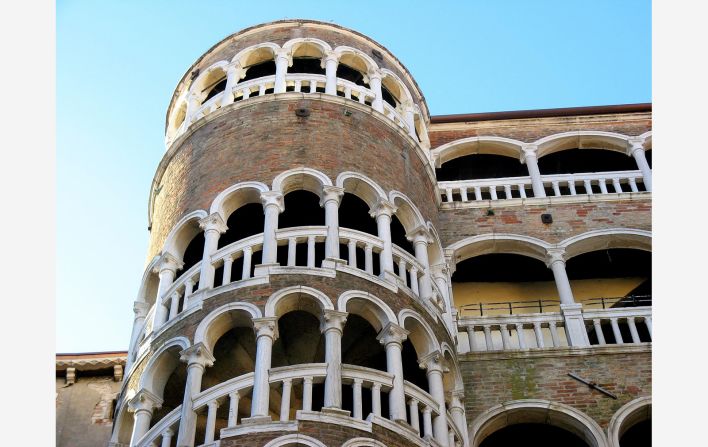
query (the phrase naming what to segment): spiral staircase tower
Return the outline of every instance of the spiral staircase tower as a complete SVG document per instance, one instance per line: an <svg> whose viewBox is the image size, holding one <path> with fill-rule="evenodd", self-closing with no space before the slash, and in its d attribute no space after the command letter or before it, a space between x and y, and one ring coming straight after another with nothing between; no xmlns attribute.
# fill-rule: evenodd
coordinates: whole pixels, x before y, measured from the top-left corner
<svg viewBox="0 0 708 447"><path fill-rule="evenodd" d="M468 446L462 381L455 351L457 329L451 299L450 274L437 229L440 201L427 131L430 118L424 98L412 76L391 52L368 37L334 24L300 20L268 23L243 30L214 45L189 68L176 87L166 116L166 151L151 185L148 214L150 234L147 266L134 307L135 322L110 445L149 446L249 445L364 446Z"/></svg>

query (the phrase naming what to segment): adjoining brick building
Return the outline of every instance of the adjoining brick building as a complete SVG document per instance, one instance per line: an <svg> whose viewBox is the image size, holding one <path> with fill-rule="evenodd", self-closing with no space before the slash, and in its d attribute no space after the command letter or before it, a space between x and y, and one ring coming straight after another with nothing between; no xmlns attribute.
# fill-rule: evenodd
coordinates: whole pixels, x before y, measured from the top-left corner
<svg viewBox="0 0 708 447"><path fill-rule="evenodd" d="M547 446L633 446L647 441L651 424L651 106L646 104L431 117L419 86L397 57L370 38L337 25L307 20L285 20L247 28L217 43L189 68L176 88L166 115L166 152L155 174L148 202L150 236L147 264L134 307L135 320L109 446L126 446L494 446L538 438Z"/></svg>

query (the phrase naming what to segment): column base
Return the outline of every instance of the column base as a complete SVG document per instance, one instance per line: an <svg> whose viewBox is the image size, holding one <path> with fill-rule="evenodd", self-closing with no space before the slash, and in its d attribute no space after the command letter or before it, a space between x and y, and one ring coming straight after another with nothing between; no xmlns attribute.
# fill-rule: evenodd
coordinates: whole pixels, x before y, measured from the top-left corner
<svg viewBox="0 0 708 447"><path fill-rule="evenodd" d="M573 347L586 347L590 345L582 313L582 304L578 303L574 303L572 304L561 304L560 306L562 315L563 315L566 335L569 345Z"/></svg>
<svg viewBox="0 0 708 447"><path fill-rule="evenodd" d="M322 262L321 267L324 268L336 269L339 265L347 265L349 261L343 260L345 259L326 257Z"/></svg>
<svg viewBox="0 0 708 447"><path fill-rule="evenodd" d="M272 422L272 418L269 414L265 416L255 416L247 418L242 418L240 422L241 425L264 424L270 423Z"/></svg>
<svg viewBox="0 0 708 447"><path fill-rule="evenodd" d="M384 280L393 284L398 284L399 286L402 281L400 277L395 273L393 271L385 270L380 274L380 278Z"/></svg>
<svg viewBox="0 0 708 447"><path fill-rule="evenodd" d="M276 263L271 263L267 264L259 264L255 265L254 270L254 277L262 276L266 276L269 275L269 270L272 268L276 267L280 267L280 264Z"/></svg>
<svg viewBox="0 0 708 447"><path fill-rule="evenodd" d="M350 417L351 413L350 411L341 409L340 408L330 407L321 407L321 412L325 414L330 414L343 417Z"/></svg>

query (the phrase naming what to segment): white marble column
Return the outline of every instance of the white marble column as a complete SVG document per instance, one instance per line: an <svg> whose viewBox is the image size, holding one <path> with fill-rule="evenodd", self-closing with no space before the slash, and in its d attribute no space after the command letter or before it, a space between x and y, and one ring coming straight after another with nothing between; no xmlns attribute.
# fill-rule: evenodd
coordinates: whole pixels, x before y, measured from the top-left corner
<svg viewBox="0 0 708 447"><path fill-rule="evenodd" d="M382 90L382 77L381 73L377 70L373 70L368 73L369 83L371 89L376 96L372 102L372 108L380 113L384 113L383 99Z"/></svg>
<svg viewBox="0 0 708 447"><path fill-rule="evenodd" d="M336 186L324 186L320 203L325 209L325 222L327 229L327 235L325 243L325 258L336 259L340 259L339 244L339 226L338 211L341 200L344 193L344 189Z"/></svg>
<svg viewBox="0 0 708 447"><path fill-rule="evenodd" d="M213 365L214 361L214 357L206 346L202 343L198 343L180 352L180 360L187 363L187 375L182 406L177 442L177 447L194 447L197 421L197 415L194 408L193 398L201 392L201 384L203 375L205 368Z"/></svg>
<svg viewBox="0 0 708 447"><path fill-rule="evenodd" d="M652 191L652 171L646 159L645 151L642 140L630 140L628 143L628 154L632 156L635 160L639 169L642 173L644 185L647 191Z"/></svg>
<svg viewBox="0 0 708 447"><path fill-rule="evenodd" d="M174 433L171 428L167 428L162 434L161 447L171 447L171 443Z"/></svg>
<svg viewBox="0 0 708 447"><path fill-rule="evenodd" d="M277 191L269 191L261 193L261 200L263 205L265 218L264 223L264 239L262 253L262 264L267 265L277 264L277 248L276 231L278 228L278 215L284 211L284 206L283 195Z"/></svg>
<svg viewBox="0 0 708 447"><path fill-rule="evenodd" d="M244 71L238 63L234 65L228 65L226 72L226 84L224 92L220 104L221 107L224 107L234 102L233 88L237 83L241 77L245 74Z"/></svg>
<svg viewBox="0 0 708 447"><path fill-rule="evenodd" d="M546 197L545 190L542 182L537 160L537 147L532 145L525 145L523 148L523 156L521 159L522 163L526 164L529 174L531 178L534 197Z"/></svg>
<svg viewBox="0 0 708 447"><path fill-rule="evenodd" d="M390 227L391 223L391 216L395 213L396 208L391 202L380 199L375 206L370 212L370 215L376 219L378 236L383 242L383 248L380 257L381 276L385 279L395 282L395 274L393 264L393 258L392 239Z"/></svg>
<svg viewBox="0 0 708 447"><path fill-rule="evenodd" d="M324 310L320 329L324 335L325 341L325 361L327 365L326 369L327 373L324 384L324 408L341 409L342 394L341 375L341 340L348 313L331 310Z"/></svg>
<svg viewBox="0 0 708 447"><path fill-rule="evenodd" d="M163 302L164 295L172 285L178 269L182 268L183 263L169 253L165 253L160 258L153 271L159 275L159 282L157 294L155 301L155 308L153 324L153 332L155 332L167 321L168 309Z"/></svg>
<svg viewBox="0 0 708 447"><path fill-rule="evenodd" d="M445 311L443 314L443 318L446 324L451 331L451 333L455 333L455 325L453 319L453 315L451 293L451 270L446 262L435 265L431 267L431 275L442 295L442 298L445 304Z"/></svg>
<svg viewBox="0 0 708 447"><path fill-rule="evenodd" d="M276 72L275 74L274 93L282 93L286 91L286 76L288 67L292 64L292 57L288 50L279 50L275 55Z"/></svg>
<svg viewBox="0 0 708 447"><path fill-rule="evenodd" d="M448 447L448 433L447 414L445 402L445 394L443 382L443 375L442 354L438 351L434 351L420 360L420 367L426 370L428 381L429 393L438 405L438 415L433 418L433 431L434 437L440 446L444 447Z"/></svg>
<svg viewBox="0 0 708 447"><path fill-rule="evenodd" d="M402 344L406 339L409 333L408 331L394 323L389 322L376 337L385 348L387 361L387 372L393 375L393 383L392 388L389 392L389 416L390 420L395 421L399 420L406 421L406 407L402 360Z"/></svg>
<svg viewBox="0 0 708 447"><path fill-rule="evenodd" d="M427 229L421 226L406 235L407 239L413 243L416 258L422 266L424 270L419 281L420 298L425 302L432 298L432 290L430 268L428 256L428 244L432 243L432 239Z"/></svg>
<svg viewBox="0 0 708 447"><path fill-rule="evenodd" d="M464 405L461 403L464 398L464 390L455 390L451 392L450 407L450 412L457 427L464 439L464 444L468 445L468 432L465 414Z"/></svg>
<svg viewBox="0 0 708 447"><path fill-rule="evenodd" d="M137 344L140 333L144 325L145 319L150 307L148 303L141 301L135 301L133 309L134 313L134 319L127 358L126 360L125 371L129 371L132 365L135 352L138 348Z"/></svg>
<svg viewBox="0 0 708 447"><path fill-rule="evenodd" d="M197 92L189 92L187 98L187 104L185 116L185 120L186 124L185 128L192 124L192 123L196 118L196 114L200 106L200 94Z"/></svg>
<svg viewBox="0 0 708 447"><path fill-rule="evenodd" d="M160 408L163 402L161 398L145 389L141 389L128 403L128 407L129 411L134 412L134 421L133 430L129 446L133 447L137 445L139 440L147 433L149 429L153 411Z"/></svg>
<svg viewBox="0 0 708 447"><path fill-rule="evenodd" d="M418 139L415 127L415 117L416 109L415 105L411 102L407 102L403 104L404 118L406 122L408 128L408 132L411 137L416 141L418 141Z"/></svg>
<svg viewBox="0 0 708 447"><path fill-rule="evenodd" d="M547 266L552 269L560 300L561 313L563 313L566 336L570 346L589 346L589 340L582 313L582 304L576 303L573 296L570 284L565 268L565 253L564 249L548 249L546 259Z"/></svg>
<svg viewBox="0 0 708 447"><path fill-rule="evenodd" d="M339 61L338 60L338 55L332 51L328 51L325 56L324 63L325 64L326 78L325 94L332 95L336 96L336 87L337 79L336 75Z"/></svg>
<svg viewBox="0 0 708 447"><path fill-rule="evenodd" d="M272 348L273 344L278 336L277 317L267 317L263 318L253 319L254 329L256 333L256 356L252 400L251 417L247 420L255 422L261 420L266 420L270 421L269 408L269 393L270 389L269 380L269 370L271 366Z"/></svg>
<svg viewBox="0 0 708 447"><path fill-rule="evenodd" d="M215 269L211 262L211 257L218 249L218 241L221 234L225 233L228 229L220 214L214 213L198 221L200 228L204 230L204 240L205 238L199 281L199 290L212 289L214 282Z"/></svg>

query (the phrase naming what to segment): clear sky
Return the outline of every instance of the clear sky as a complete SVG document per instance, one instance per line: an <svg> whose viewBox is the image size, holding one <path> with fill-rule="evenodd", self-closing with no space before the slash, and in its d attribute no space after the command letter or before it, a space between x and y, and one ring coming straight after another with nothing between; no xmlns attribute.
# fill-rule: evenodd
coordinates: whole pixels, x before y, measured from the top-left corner
<svg viewBox="0 0 708 447"><path fill-rule="evenodd" d="M345 2L323 1L89 1L57 0L56 80L57 170L56 284L57 352L105 351L127 349L133 318L132 308L145 264L148 237L147 204L150 184L164 151L164 115L177 81L197 58L217 42L244 27L289 17L329 21L357 30L387 47L412 73L424 93L432 115L651 102L651 2L647 0L541 1L468 1L464 2L372 1Z"/></svg>

